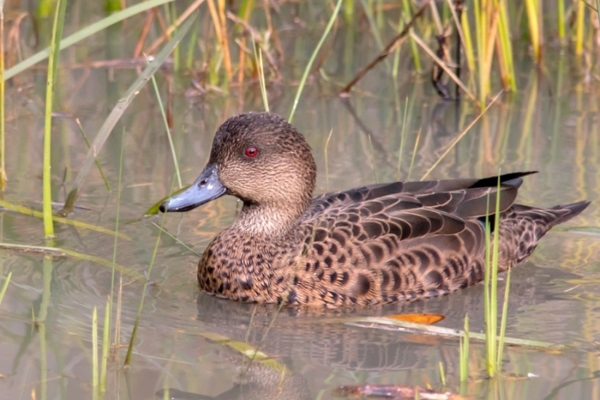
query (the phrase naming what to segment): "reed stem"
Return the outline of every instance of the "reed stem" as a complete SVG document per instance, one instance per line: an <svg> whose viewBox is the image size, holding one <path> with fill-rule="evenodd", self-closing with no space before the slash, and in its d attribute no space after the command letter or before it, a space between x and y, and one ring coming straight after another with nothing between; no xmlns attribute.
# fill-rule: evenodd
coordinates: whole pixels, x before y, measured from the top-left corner
<svg viewBox="0 0 600 400"><path fill-rule="evenodd" d="M58 0L55 14L49 54L49 61L46 94L43 160L43 211L44 231L45 237L54 237L54 231L52 218L51 167L51 142L53 99L55 81L60 49L60 42L62 35L67 0Z"/></svg>
<svg viewBox="0 0 600 400"><path fill-rule="evenodd" d="M4 45L5 40L4 35L4 0L0 0L0 191L2 192L5 190L7 178L5 167L5 103L6 105L5 96L5 85L4 72L5 68Z"/></svg>

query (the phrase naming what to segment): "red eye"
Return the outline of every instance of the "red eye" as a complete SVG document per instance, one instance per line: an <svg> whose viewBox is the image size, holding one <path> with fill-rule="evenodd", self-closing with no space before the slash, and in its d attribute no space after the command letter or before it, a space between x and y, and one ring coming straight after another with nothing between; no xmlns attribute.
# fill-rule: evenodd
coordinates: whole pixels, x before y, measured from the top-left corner
<svg viewBox="0 0 600 400"><path fill-rule="evenodd" d="M244 152L245 156L249 158L253 158L257 156L258 154L259 153L257 148L253 147L247 147Z"/></svg>

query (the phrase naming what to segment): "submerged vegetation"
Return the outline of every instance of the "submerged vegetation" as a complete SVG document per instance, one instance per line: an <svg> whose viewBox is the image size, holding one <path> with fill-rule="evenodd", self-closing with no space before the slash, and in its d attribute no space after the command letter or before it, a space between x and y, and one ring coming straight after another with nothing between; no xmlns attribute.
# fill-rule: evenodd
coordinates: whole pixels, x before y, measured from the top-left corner
<svg viewBox="0 0 600 400"><path fill-rule="evenodd" d="M398 1L380 0L298 1L152 0L136 2L104 1L91 6L82 0L40 0L34 6L0 0L0 189L7 198L0 201L4 213L12 212L43 220L43 228L31 243L6 243L3 234L0 247L14 251L43 254L43 294L31 322L40 337L41 370L46 371L46 321L57 273L54 267L58 256L64 256L112 268L110 291L90 313L91 329L91 376L94 398L102 397L112 381L107 376L124 367L135 367L136 334L144 317L144 302L154 284L153 270L161 241L170 240L188 247L158 221L154 246L143 249L152 257L144 268L117 263L119 243L133 239L119 230L129 223L120 220L121 194L125 187L122 178L127 124L122 121L139 94L150 94L159 106L160 120L165 130L162 146L168 146L175 190L184 187L175 133L186 123L174 113L176 97L186 96L220 104L225 97L237 97L243 107L246 92L258 93L264 109L288 113L290 121L305 104L302 100L307 86L321 86L328 97L343 96L344 105L367 136L364 144L376 181L391 176L376 169L385 161L396 176L410 178L419 152L431 138L419 128L414 136L406 128L420 111L414 99L399 97L402 76L431 81L431 91L450 104L461 102L455 137L440 142L430 163L421 169L423 179L443 164L477 122L488 134L482 140L479 165L498 166L505 157L512 114L501 112L497 123L484 119L490 107L504 108L505 92L526 93L521 134L516 141L517 153L528 155L535 146L531 133L538 90L538 78L524 80L515 60L523 58L530 69L552 83L558 99L567 89L562 76L570 66L579 82L590 84L600 82L600 0L564 2L489 0ZM484 316L464 316L464 330L410 325L416 321L400 322L391 318L343 318L320 323L370 325L376 329L402 326L410 332L452 339L455 365L440 361L428 378L407 383L423 385L439 375L442 388L469 395L469 387L483 375L497 378L495 386L508 381L502 372L505 344L541 351L564 351L563 345L506 336L510 273L506 277L500 322L498 314L498 234L494 231L485 275ZM44 101L43 148L39 159L31 160L41 175L41 211L15 203L24 194L11 192L11 174L23 166L8 155L15 150L4 146L11 134L10 122L22 118L17 99L34 84L40 69L45 81ZM77 136L57 132L66 96L64 70L82 70L82 82L97 68L134 70L137 76L125 73L126 89L112 94L112 103L100 123L77 116ZM394 92L393 116L402 130L393 134L400 138L396 158L390 164L385 145L363 125L351 102L364 97L377 97L370 85L374 75L381 75ZM100 222L80 221L76 212L84 196L99 196L97 185L92 195L85 191L95 164L105 184L103 195L116 197L116 227L102 227ZM224 345L281 376L282 383L289 370L256 346L207 330L197 336ZM103 33L114 40L115 31L129 55L126 59L96 59L97 53L83 48ZM113 238L111 262L71 239L72 231L103 233ZM133 282L138 301L133 322L123 327L122 298L124 287ZM118 178L98 161L110 140L120 140ZM331 161L327 154L337 131L322 132L326 185L329 190ZM0 302L8 298L17 278L1 268ZM600 131L599 121L577 118L572 122L578 130ZM45 399L48 380L42 371L40 388L33 387L32 397ZM554 159L559 158L560 130L551 132ZM474 320L485 320L484 336L468 331ZM63 156L73 143L80 143L86 153ZM302 32L292 48L285 38L287 30ZM571 63L547 55L558 47ZM599 139L592 136L593 159L598 160ZM413 396L424 398L430 390L409 388ZM560 116L559 98L550 112L557 120ZM89 7L104 17L91 17L80 8ZM281 91L292 91L295 95L280 103ZM61 159L53 150L62 134ZM125 355L121 345L122 335L129 339ZM591 112L598 112L598 104L590 104ZM146 207L158 199L144 199ZM580 90L577 102L586 102ZM353 47L362 44L360 55ZM36 243L48 238L45 247ZM155 206L148 213L158 213Z"/></svg>

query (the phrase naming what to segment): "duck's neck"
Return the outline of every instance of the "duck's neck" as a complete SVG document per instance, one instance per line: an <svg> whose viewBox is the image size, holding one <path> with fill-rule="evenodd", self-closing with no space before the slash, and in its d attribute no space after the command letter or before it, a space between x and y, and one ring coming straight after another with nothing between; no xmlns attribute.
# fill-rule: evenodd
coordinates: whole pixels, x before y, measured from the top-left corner
<svg viewBox="0 0 600 400"><path fill-rule="evenodd" d="M308 205L302 204L269 205L261 204L244 203L239 217L231 227L237 231L260 238L271 240L286 236L295 230Z"/></svg>

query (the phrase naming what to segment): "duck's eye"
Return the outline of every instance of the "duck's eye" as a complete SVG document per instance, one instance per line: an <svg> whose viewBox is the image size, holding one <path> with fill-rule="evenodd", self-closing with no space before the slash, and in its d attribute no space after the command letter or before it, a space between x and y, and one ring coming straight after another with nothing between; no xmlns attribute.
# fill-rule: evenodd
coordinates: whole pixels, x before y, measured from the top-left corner
<svg viewBox="0 0 600 400"><path fill-rule="evenodd" d="M244 152L244 155L249 158L255 158L258 154L259 152L257 148L253 147L247 147Z"/></svg>

